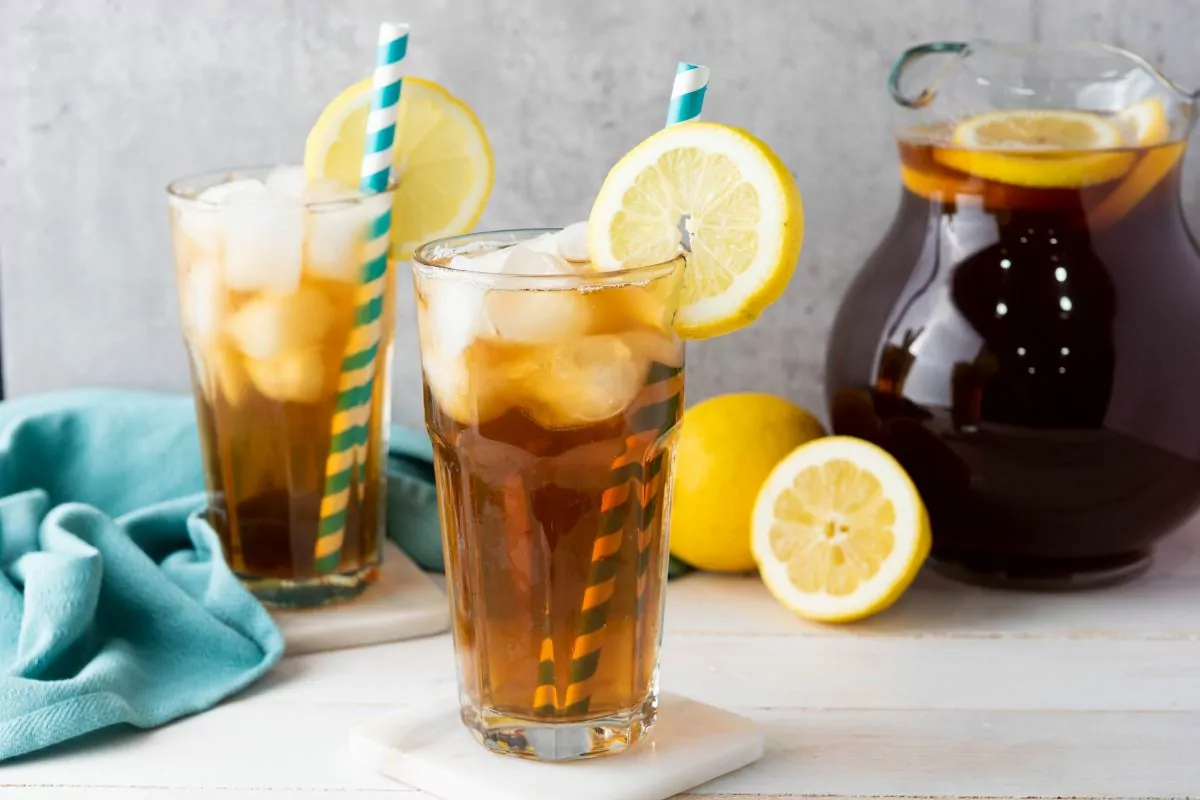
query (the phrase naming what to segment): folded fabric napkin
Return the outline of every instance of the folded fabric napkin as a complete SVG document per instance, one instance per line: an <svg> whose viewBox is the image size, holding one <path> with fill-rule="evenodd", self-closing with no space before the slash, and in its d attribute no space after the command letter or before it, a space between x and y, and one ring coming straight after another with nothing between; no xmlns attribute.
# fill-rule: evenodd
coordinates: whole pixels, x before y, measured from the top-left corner
<svg viewBox="0 0 1200 800"><path fill-rule="evenodd" d="M148 728L209 707L263 675L283 654L283 638L269 616L223 564L216 535L198 513L203 503L199 453L191 403L187 399L134 393L78 392L0 403L0 761L121 722Z"/></svg>

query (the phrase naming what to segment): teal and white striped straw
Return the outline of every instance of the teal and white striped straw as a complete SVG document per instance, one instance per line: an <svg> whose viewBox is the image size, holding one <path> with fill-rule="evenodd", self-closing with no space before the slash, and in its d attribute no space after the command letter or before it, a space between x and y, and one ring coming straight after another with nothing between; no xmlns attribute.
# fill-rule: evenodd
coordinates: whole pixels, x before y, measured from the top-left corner
<svg viewBox="0 0 1200 800"><path fill-rule="evenodd" d="M332 572L340 562L352 482L357 482L359 501L363 498L374 379L381 341L381 322L390 242L391 204L369 223L354 325L341 369L337 410L331 428L331 440L313 564L318 572ZM359 189L367 195L388 189L402 83L402 62L407 52L409 25L383 22L380 29Z"/></svg>
<svg viewBox="0 0 1200 800"><path fill-rule="evenodd" d="M666 123L667 126L684 122L699 120L709 80L709 69L704 66L683 62L678 62Z"/></svg>
<svg viewBox="0 0 1200 800"><path fill-rule="evenodd" d="M645 465L640 462L644 452L666 429L633 430L621 454L610 465L612 482L601 498L601 532L594 541L587 585L581 604L577 634L572 646L569 678L562 710L569 714L583 714L588 712L593 689L591 682L598 669L615 582L615 565L620 557L621 540L632 508L638 536L638 552L636 590L639 621L643 615L649 563L650 527L653 521L653 510L665 501L655 499L655 477L662 465L662 454ZM679 62L665 127L699 119L709 77L708 67ZM666 389L668 395L658 404L641 409L636 416L641 417L650 409L659 409L667 427L675 423L682 398L681 369L655 364L650 373L664 372L649 382ZM535 692L535 708L545 709L556 696L553 640L547 636L542 642L538 685Z"/></svg>

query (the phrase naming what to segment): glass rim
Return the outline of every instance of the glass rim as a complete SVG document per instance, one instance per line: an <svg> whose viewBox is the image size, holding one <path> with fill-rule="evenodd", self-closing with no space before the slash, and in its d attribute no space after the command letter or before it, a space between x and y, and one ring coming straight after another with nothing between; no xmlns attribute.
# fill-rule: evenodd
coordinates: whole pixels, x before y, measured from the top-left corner
<svg viewBox="0 0 1200 800"><path fill-rule="evenodd" d="M190 184L205 184L206 189L221 182L222 178L239 176L262 178L278 167L303 166L295 163L284 163L265 165L248 165L211 169L194 172L172 179L163 188L171 201L214 210L221 208L223 204L201 200L183 186ZM392 178L387 188L378 192L366 193L357 188L347 191L348 196L335 199L313 200L297 200L298 204L309 209L317 209L329 207L343 207L348 203L361 203L371 198L394 193L398 183Z"/></svg>
<svg viewBox="0 0 1200 800"><path fill-rule="evenodd" d="M498 244L510 246L544 235L560 232L562 227L542 227L538 228L508 228L479 231L431 240L421 245L412 252L412 263L414 267L459 278L492 279L498 282L527 284L532 287L569 289L587 286L641 283L657 277L667 268L685 262L685 254L681 252L672 259L652 264L599 272L559 275L500 273L454 268L433 260L432 252L436 250L454 250L474 242L486 242L490 239L502 240Z"/></svg>

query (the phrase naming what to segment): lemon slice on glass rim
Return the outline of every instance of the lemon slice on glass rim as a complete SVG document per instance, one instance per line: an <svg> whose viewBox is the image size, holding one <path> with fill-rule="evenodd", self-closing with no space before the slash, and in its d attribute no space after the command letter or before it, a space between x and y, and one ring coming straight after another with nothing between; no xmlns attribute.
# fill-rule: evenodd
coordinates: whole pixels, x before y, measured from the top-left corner
<svg viewBox="0 0 1200 800"><path fill-rule="evenodd" d="M971 175L1011 185L1046 188L1077 188L1113 180L1126 173L1135 158L1134 154L1120 149L1128 145L1117 121L1089 111L1053 109L993 110L969 117L958 123L952 134L951 148L935 148L935 158L946 166Z"/></svg>
<svg viewBox="0 0 1200 800"><path fill-rule="evenodd" d="M435 82L409 76L404 78L394 147L393 180L397 183L392 224L392 258L407 260L417 246L431 240L471 231L483 211L491 191L493 179L492 151L482 127L470 108ZM304 163L308 179L332 178L343 186L358 188L372 88L370 77L344 90L324 109L307 138Z"/></svg>
<svg viewBox="0 0 1200 800"><path fill-rule="evenodd" d="M873 444L856 438L833 436L803 444L777 464L758 493L752 519L752 550L767 589L786 607L805 618L841 623L863 618L889 607L913 581L930 549L931 537L927 512L909 476L889 454Z"/></svg>
<svg viewBox="0 0 1200 800"><path fill-rule="evenodd" d="M662 263L678 256L681 242L680 220L687 228L689 253L674 327L683 338L698 339L724 334L748 325L784 291L795 268L803 238L803 212L799 190L785 165L765 144L746 131L716 123L690 122L668 126L640 143L613 167L599 192L589 217L589 248L592 264L604 270Z"/></svg>

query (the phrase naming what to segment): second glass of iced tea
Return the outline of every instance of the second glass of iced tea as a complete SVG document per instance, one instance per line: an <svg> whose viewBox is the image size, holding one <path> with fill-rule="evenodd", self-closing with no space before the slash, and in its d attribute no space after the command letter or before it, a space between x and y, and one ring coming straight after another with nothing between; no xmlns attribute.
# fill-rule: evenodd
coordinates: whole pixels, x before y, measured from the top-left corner
<svg viewBox="0 0 1200 800"><path fill-rule="evenodd" d="M427 424L434 446L463 721L481 743L493 751L542 760L562 760L619 751L637 740L654 722L658 702L657 669L664 595L672 461L683 399L683 345L672 329L684 260L605 274L556 254L562 235L547 229L476 234L427 244L413 257Z"/></svg>
<svg viewBox="0 0 1200 800"><path fill-rule="evenodd" d="M213 172L178 180L168 188L184 337L188 349L209 500L208 518L220 538L228 564L258 598L274 605L296 607L320 605L357 596L376 576L383 534L384 436L388 422L388 374L394 326L394 270L377 254L377 276L366 285L361 282L367 260L366 225L390 209L391 191L368 196L324 181L308 184L301 167ZM380 340L371 351L348 356L357 319L365 313L379 326ZM356 389L364 399L351 413L342 407L344 389Z"/></svg>

